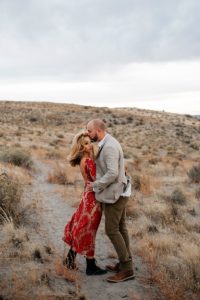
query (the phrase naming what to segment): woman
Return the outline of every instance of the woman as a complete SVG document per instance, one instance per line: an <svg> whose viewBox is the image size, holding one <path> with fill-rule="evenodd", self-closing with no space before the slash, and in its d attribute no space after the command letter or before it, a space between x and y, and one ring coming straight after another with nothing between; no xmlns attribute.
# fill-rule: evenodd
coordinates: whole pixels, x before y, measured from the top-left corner
<svg viewBox="0 0 200 300"><path fill-rule="evenodd" d="M77 253L79 253L86 256L86 264L87 262L86 273L88 275L99 275L104 274L108 271L102 269L96 265L96 262L94 257L95 249L95 244L96 232L100 223L101 217L102 216L101 207L100 203L96 201L94 191L87 191L87 184L95 180L96 174L96 167L93 158L93 146L89 137L86 133L81 132L75 136L73 141L71 150L69 156L69 161L72 166L79 165L81 173L83 177L85 184L84 190L82 194L81 200L79 206L65 227L63 241L70 245L70 249L65 259L64 264L70 269L76 269L75 259Z"/></svg>

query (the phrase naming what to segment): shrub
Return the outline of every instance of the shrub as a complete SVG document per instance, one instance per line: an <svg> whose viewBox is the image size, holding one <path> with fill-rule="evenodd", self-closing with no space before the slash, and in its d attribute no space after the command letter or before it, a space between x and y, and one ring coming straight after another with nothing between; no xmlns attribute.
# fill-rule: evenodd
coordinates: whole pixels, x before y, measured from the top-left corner
<svg viewBox="0 0 200 300"><path fill-rule="evenodd" d="M149 158L149 163L153 165L156 165L159 161L159 159L157 158L151 158L150 160Z"/></svg>
<svg viewBox="0 0 200 300"><path fill-rule="evenodd" d="M57 137L60 139L64 138L64 135L62 134L57 134Z"/></svg>
<svg viewBox="0 0 200 300"><path fill-rule="evenodd" d="M49 159L60 159L61 157L61 156L60 152L59 152L54 149L55 150L51 150L46 153L46 158Z"/></svg>
<svg viewBox="0 0 200 300"><path fill-rule="evenodd" d="M186 200L186 197L185 196L180 189L175 189L172 193L170 197L170 199L172 202L172 203L181 205L185 204Z"/></svg>
<svg viewBox="0 0 200 300"><path fill-rule="evenodd" d="M140 177L138 175L134 175L132 179L132 184L134 189L136 190L140 190L141 188L141 184Z"/></svg>
<svg viewBox="0 0 200 300"><path fill-rule="evenodd" d="M193 143L194 144L190 144L190 147L193 149L198 151L199 150L199 146L197 144Z"/></svg>
<svg viewBox="0 0 200 300"><path fill-rule="evenodd" d="M53 183L54 183L62 185L72 185L75 183L76 179L76 174L73 172L68 170L65 165L64 165L57 163L54 167L52 171L48 173L48 182Z"/></svg>
<svg viewBox="0 0 200 300"><path fill-rule="evenodd" d="M7 174L3 174L1 175L0 176L0 222L7 220L7 221L11 219L15 222L13 223L18 223L19 221L19 214L20 216L19 207L22 194L22 189L20 184L10 179Z"/></svg>
<svg viewBox="0 0 200 300"><path fill-rule="evenodd" d="M173 161L172 163L172 167L175 169L179 164L179 162L177 161Z"/></svg>
<svg viewBox="0 0 200 300"><path fill-rule="evenodd" d="M196 188L195 195L196 199L200 200L200 188L198 188L197 190Z"/></svg>
<svg viewBox="0 0 200 300"><path fill-rule="evenodd" d="M33 116L33 117L30 118L30 122L37 122L38 120L38 118Z"/></svg>
<svg viewBox="0 0 200 300"><path fill-rule="evenodd" d="M21 149L14 147L10 147L12 148L7 148L1 151L0 154L0 160L4 162L13 164L17 166L20 166L25 168L30 169L33 167L33 164L30 153Z"/></svg>
<svg viewBox="0 0 200 300"><path fill-rule="evenodd" d="M179 162L177 161L173 161L172 164L173 170L172 174L174 177L175 173L175 170L178 165L179 167Z"/></svg>
<svg viewBox="0 0 200 300"><path fill-rule="evenodd" d="M185 117L189 118L193 118L193 116L188 114L185 114Z"/></svg>
<svg viewBox="0 0 200 300"><path fill-rule="evenodd" d="M131 123L133 120L133 116L128 116L127 119L127 123Z"/></svg>
<svg viewBox="0 0 200 300"><path fill-rule="evenodd" d="M188 175L192 182L196 183L200 183L200 165L196 165L198 166L194 166L189 170Z"/></svg>
<svg viewBox="0 0 200 300"><path fill-rule="evenodd" d="M149 225L148 228L148 232L154 234L159 232L156 226L154 225Z"/></svg>
<svg viewBox="0 0 200 300"><path fill-rule="evenodd" d="M174 222L176 222L176 220L180 218L180 216L177 208L173 203L171 206L170 212L171 210L171 215Z"/></svg>

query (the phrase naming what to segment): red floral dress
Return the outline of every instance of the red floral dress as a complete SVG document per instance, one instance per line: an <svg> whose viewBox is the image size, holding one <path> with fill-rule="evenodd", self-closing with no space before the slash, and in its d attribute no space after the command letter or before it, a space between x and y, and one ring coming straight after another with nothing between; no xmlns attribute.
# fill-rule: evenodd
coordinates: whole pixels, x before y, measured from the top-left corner
<svg viewBox="0 0 200 300"><path fill-rule="evenodd" d="M70 221L65 226L63 241L69 245L78 253L83 254L88 256L86 257L94 257L95 247L95 239L97 230L101 219L102 213L100 203L96 202L94 191L90 192L86 191L86 183L81 199L79 206L75 212L72 216ZM95 180L96 176L96 166L93 159L87 158L85 161L85 173L87 177L87 181L91 182Z"/></svg>

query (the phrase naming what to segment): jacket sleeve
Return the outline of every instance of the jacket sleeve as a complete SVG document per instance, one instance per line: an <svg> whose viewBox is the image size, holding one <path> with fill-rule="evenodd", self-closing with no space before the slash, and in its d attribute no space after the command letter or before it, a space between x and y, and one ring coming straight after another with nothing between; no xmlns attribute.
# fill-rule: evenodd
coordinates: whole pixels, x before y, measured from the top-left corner
<svg viewBox="0 0 200 300"><path fill-rule="evenodd" d="M118 176L119 172L119 150L115 147L110 145L110 146L107 147L105 152L104 154L104 158L107 170L103 177L102 177L94 182L92 184L94 192L98 192L97 193L102 191L108 186L115 181L115 180Z"/></svg>

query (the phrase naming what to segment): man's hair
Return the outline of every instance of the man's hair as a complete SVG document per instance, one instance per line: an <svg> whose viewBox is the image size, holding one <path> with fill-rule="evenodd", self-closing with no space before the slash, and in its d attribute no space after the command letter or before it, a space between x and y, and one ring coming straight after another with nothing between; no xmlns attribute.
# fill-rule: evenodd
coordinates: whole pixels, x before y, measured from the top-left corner
<svg viewBox="0 0 200 300"><path fill-rule="evenodd" d="M106 131L106 126L105 122L100 119L93 119L90 121L94 127L103 130L101 131Z"/></svg>

